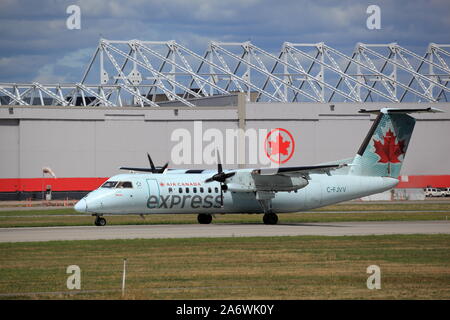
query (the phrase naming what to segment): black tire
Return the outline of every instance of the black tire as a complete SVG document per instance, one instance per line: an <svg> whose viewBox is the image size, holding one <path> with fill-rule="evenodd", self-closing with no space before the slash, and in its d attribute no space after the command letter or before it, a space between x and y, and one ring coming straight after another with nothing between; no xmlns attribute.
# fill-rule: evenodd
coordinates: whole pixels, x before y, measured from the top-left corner
<svg viewBox="0 0 450 320"><path fill-rule="evenodd" d="M200 224L210 224L212 221L212 215L208 214L199 214L197 218L197 219Z"/></svg>
<svg viewBox="0 0 450 320"><path fill-rule="evenodd" d="M98 226L105 226L106 224L106 219L105 219L101 217L97 217L95 221L95 225Z"/></svg>
<svg viewBox="0 0 450 320"><path fill-rule="evenodd" d="M264 214L263 219L264 224L269 225L274 225L278 223L278 216L274 213L270 213L268 214Z"/></svg>

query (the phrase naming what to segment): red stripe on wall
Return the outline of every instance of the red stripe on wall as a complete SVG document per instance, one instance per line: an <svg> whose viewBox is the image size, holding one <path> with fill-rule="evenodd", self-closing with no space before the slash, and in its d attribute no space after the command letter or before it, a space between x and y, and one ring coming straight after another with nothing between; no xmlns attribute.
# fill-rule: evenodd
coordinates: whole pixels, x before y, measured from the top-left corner
<svg viewBox="0 0 450 320"><path fill-rule="evenodd" d="M21 192L44 191L47 185L51 185L52 191L91 191L97 188L109 178L25 178L23 179L0 179L0 192ZM428 186L440 188L450 187L450 175L418 175L414 176L401 176L397 188L424 188Z"/></svg>
<svg viewBox="0 0 450 320"><path fill-rule="evenodd" d="M17 192L44 191L47 185L51 186L52 191L91 191L97 188L109 178L26 178L24 179L0 179L0 192Z"/></svg>
<svg viewBox="0 0 450 320"><path fill-rule="evenodd" d="M416 175L414 176L403 176L399 177L400 181L396 188L424 188L429 186L439 188L445 188L450 187L450 175Z"/></svg>

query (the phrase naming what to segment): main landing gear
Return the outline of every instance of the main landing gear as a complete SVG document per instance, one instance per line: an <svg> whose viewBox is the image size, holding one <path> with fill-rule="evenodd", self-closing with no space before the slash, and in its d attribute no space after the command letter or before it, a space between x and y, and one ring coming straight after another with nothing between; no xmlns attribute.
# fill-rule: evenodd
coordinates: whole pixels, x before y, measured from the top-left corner
<svg viewBox="0 0 450 320"><path fill-rule="evenodd" d="M200 224L210 224L212 221L212 215L210 214L198 214L198 215L197 219Z"/></svg>
<svg viewBox="0 0 450 320"><path fill-rule="evenodd" d="M105 226L106 224L106 219L100 216L96 216L96 218L94 224L97 226Z"/></svg>
<svg viewBox="0 0 450 320"><path fill-rule="evenodd" d="M278 220L278 216L275 213L271 212L269 213L265 213L263 217L263 220L264 224L269 225L273 225L277 224Z"/></svg>
<svg viewBox="0 0 450 320"><path fill-rule="evenodd" d="M271 201L275 196L273 192L257 192L256 194L256 198L264 212L263 220L264 224L269 225L274 225L278 223L278 216L273 212L272 207L272 203Z"/></svg>

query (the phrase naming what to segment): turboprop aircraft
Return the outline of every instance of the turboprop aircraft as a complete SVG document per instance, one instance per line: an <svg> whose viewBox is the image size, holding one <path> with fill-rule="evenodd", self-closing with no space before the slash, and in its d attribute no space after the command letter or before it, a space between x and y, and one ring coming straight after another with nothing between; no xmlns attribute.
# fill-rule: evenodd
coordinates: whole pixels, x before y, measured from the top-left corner
<svg viewBox="0 0 450 320"><path fill-rule="evenodd" d="M290 167L223 170L219 157L217 172L210 170L187 170L167 169L167 164L162 167L155 167L149 155L151 169L122 167L127 170L142 171L147 173L121 174L111 177L101 186L87 195L74 206L76 211L96 215L95 224L101 226L106 224L103 214L166 214L197 213L199 224L210 224L214 214L251 213L262 213L264 224L276 224L278 220L277 213L297 212L317 208L382 192L397 186L400 171L415 124L415 119L407 114L421 112L443 112L435 108L413 109L384 108L380 110L362 110L358 112L378 114L374 122L356 154L353 158L320 165Z"/></svg>

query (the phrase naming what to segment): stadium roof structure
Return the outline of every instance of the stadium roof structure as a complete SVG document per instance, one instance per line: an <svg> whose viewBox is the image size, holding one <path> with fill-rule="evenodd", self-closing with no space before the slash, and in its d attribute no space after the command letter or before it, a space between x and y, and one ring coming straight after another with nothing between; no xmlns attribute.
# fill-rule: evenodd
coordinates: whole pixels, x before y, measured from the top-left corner
<svg viewBox="0 0 450 320"><path fill-rule="evenodd" d="M0 104L13 105L98 106L122 107L126 106L159 107L166 102L173 102L190 107L196 107L196 101L202 98L230 95L240 92L246 93L247 101L262 102L317 102L321 103L344 102L435 102L446 101L450 88L450 45L430 43L422 56L395 43L381 44L357 43L350 56L323 43L295 43L285 42L278 53L269 52L249 42L210 42L205 52L201 55L174 41L142 41L138 40L120 41L101 39L80 81L76 83L53 84L31 83L0 83Z"/></svg>

